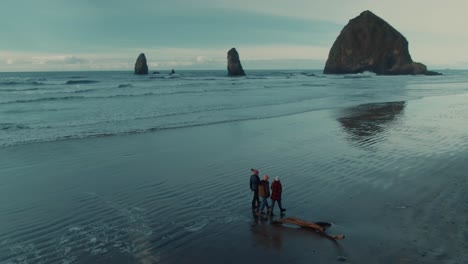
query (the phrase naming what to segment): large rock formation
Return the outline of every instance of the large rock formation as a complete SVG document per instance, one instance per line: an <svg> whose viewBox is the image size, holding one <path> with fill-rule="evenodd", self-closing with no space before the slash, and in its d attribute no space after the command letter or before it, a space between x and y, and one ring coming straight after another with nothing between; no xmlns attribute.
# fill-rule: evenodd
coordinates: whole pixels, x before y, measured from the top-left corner
<svg viewBox="0 0 468 264"><path fill-rule="evenodd" d="M135 64L134 73L140 75L144 75L148 74L148 70L147 61L144 53L141 53L138 57Z"/></svg>
<svg viewBox="0 0 468 264"><path fill-rule="evenodd" d="M235 48L232 48L232 49L228 51L227 56L228 66L227 64L228 75L231 76L245 76L245 73L242 67L239 57L239 55Z"/></svg>
<svg viewBox="0 0 468 264"><path fill-rule="evenodd" d="M409 53L408 46L408 42L405 37L384 20L369 11L364 11L360 15L353 19L344 27L331 48L324 70L324 74L339 74L360 73L368 71L383 75L424 74L431 75L438 74L427 70L424 64L413 61Z"/></svg>

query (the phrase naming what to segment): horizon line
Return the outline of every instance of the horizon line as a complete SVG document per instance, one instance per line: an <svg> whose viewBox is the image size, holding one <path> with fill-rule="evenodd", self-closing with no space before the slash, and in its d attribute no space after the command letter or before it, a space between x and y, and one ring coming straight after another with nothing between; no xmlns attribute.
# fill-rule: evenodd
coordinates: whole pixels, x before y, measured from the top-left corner
<svg viewBox="0 0 468 264"><path fill-rule="evenodd" d="M35 73L58 72L126 72L133 73L133 70L118 70L112 69L104 70L47 70L37 71L33 70L29 71L28 70L24 71L0 71L0 74L5 73ZM279 69L259 69L243 70L247 71L308 71L306 70L313 71L323 71L323 68L318 69L316 68L307 68L287 69L283 69L277 68ZM176 70L176 68L168 68L163 70L153 70L153 72L162 72L166 71L170 72L173 69L177 72L178 71L190 71L194 72L199 71L225 71L227 74L227 70L221 69L182 69ZM464 71L468 70L468 68L444 68L442 69L434 68L433 71ZM146 75L156 75L157 73L150 72ZM345 75L343 74L326 74L329 75ZM368 71L372 74L373 72Z"/></svg>

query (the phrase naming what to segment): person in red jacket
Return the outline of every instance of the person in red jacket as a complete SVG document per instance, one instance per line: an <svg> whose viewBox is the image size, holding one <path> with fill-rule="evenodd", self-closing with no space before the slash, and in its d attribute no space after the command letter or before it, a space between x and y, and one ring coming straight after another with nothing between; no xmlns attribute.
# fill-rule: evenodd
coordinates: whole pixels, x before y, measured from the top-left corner
<svg viewBox="0 0 468 264"><path fill-rule="evenodd" d="M272 202L270 214L273 215L273 211L275 204L275 202L277 202L281 213L282 214L286 209L282 207L281 201L282 191L282 185L280 181L278 176L276 176L275 179L271 185L271 190L272 190L271 194L271 198Z"/></svg>

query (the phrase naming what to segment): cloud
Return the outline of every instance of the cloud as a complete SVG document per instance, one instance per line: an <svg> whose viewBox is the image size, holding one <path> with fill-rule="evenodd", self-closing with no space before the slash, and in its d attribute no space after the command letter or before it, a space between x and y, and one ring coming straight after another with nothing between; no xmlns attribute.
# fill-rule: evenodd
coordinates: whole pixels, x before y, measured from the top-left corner
<svg viewBox="0 0 468 264"><path fill-rule="evenodd" d="M15 52L14 56L0 56L4 63L0 66L9 69L20 69L20 64L29 69L110 69L123 69L132 68L137 55L142 51L146 52L152 67L218 67L225 64L227 50L234 46L240 51L242 61L284 60L295 61L326 59L329 49L345 24L362 11L369 9L390 23L408 39L412 58L427 64L449 64L459 60L467 61L468 34L464 34L466 25L465 12L468 7L468 1L455 0L447 4L434 0L396 0L392 1L356 0L349 1L339 0L254 0L198 0L196 5L188 4L187 0L140 0L137 5L127 0L102 1L85 0L79 1L69 1L51 0L45 1L3 0L0 35L9 36L0 42L0 49ZM15 23L18 14L22 14L21 23Z"/></svg>
<svg viewBox="0 0 468 264"><path fill-rule="evenodd" d="M83 55L83 57L75 55L54 54L48 53L20 52L0 51L0 60L6 61L4 65L0 66L0 70L5 71L14 71L23 70L27 71L32 70L74 70L72 69L80 70L93 69L94 65L93 58L100 57L95 55L89 54Z"/></svg>
<svg viewBox="0 0 468 264"><path fill-rule="evenodd" d="M66 56L63 60L64 63L67 64L76 64L87 63L89 62L85 59L80 58L73 56Z"/></svg>
<svg viewBox="0 0 468 264"><path fill-rule="evenodd" d="M210 59L205 56L197 56L195 59L197 63L205 63L209 61L211 61L211 59Z"/></svg>
<svg viewBox="0 0 468 264"><path fill-rule="evenodd" d="M314 1L304 0L293 0L289 1L279 0L257 0L255 1L247 0L225 1L213 0L202 0L205 4L214 6L234 9L273 15L293 17L302 19L321 20L335 22L343 25L347 23L349 19L356 17L363 11L370 10L384 19L393 24L406 31L413 31L434 32L434 30L440 33L448 32L457 33L464 32L459 30L464 29L466 22L466 9L468 9L468 2L464 0L453 0L446 4L441 3L439 0L415 0L411 1L405 0L381 1L369 0L355 0L351 1L335 0L318 0Z"/></svg>
<svg viewBox="0 0 468 264"><path fill-rule="evenodd" d="M329 45L339 28L337 23L261 13L253 11L210 6L208 2L202 1L196 5L188 5L182 1L168 2L141 0L136 9L134 3L120 0L105 8L94 1L56 1L55 5L33 3L26 11L21 4L11 1L6 7L4 16L0 16L0 22L4 22L0 30L1 35L12 36L7 40L0 42L0 49L23 51L71 53L88 52L106 52L121 48L131 48L139 45L165 47L188 48L217 48L229 45L249 45L290 44ZM23 14L21 23L11 23L19 12ZM32 13L31 8L38 11Z"/></svg>
<svg viewBox="0 0 468 264"><path fill-rule="evenodd" d="M75 57L77 56L69 55L50 55L48 56L35 56L31 57L31 63L33 64L48 65L68 65L81 64L85 64L90 63L90 61L86 59Z"/></svg>

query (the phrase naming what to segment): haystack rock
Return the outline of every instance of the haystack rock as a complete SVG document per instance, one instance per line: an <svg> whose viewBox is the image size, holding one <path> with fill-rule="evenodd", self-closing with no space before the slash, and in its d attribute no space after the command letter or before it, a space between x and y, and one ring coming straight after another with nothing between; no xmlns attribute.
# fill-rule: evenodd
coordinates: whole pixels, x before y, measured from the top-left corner
<svg viewBox="0 0 468 264"><path fill-rule="evenodd" d="M229 77L230 76L245 76L245 73L242 67L239 57L239 55L235 48L232 48L232 49L228 51L227 56L228 63L227 68Z"/></svg>
<svg viewBox="0 0 468 264"><path fill-rule="evenodd" d="M134 74L143 75L144 75L148 74L148 70L147 61L144 53L141 53L138 57L135 64Z"/></svg>
<svg viewBox="0 0 468 264"><path fill-rule="evenodd" d="M353 19L344 27L331 48L324 70L324 74L346 74L361 73L365 71L369 71L381 75L400 75L417 74L436 75L440 73L429 71L424 64L413 61L409 53L408 46L408 42L405 37L384 20L369 11L364 11L360 15Z"/></svg>

